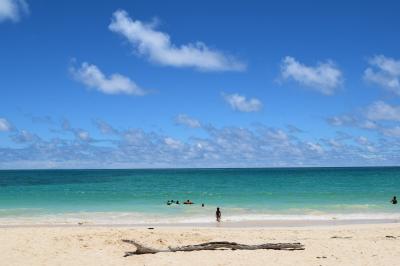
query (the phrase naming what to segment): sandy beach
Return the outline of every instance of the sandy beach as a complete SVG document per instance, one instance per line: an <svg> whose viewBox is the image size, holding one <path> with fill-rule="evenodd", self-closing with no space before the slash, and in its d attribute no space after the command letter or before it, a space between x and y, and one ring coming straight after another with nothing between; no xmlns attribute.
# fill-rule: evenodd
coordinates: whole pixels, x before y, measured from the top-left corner
<svg viewBox="0 0 400 266"><path fill-rule="evenodd" d="M102 227L86 226L52 227L48 226L32 227L6 227L0 228L0 257L1 265L104 265L261 265L394 265L398 265L400 258L400 224L365 224L363 225L351 225L267 228L229 228L162 227L151 229L136 227ZM122 257L126 251L135 251L134 246L120 241L124 239L134 240L150 247L163 248L213 241L232 241L247 244L253 244L287 242L299 242L305 245L305 250L299 251L276 251L272 250L238 251L227 250L163 253Z"/></svg>

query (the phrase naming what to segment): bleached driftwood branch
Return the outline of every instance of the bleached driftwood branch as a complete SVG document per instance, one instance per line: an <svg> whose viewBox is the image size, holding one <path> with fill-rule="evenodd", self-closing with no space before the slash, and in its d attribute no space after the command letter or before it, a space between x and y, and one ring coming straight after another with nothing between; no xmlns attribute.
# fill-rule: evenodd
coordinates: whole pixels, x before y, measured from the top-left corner
<svg viewBox="0 0 400 266"><path fill-rule="evenodd" d="M126 252L124 257L134 255L149 254L153 254L161 252L173 252L182 251L186 252L190 251L213 250L225 249L236 250L251 250L262 249L285 250L291 251L296 250L304 250L304 246L300 243L268 243L257 245L252 245L240 244L233 242L222 241L216 242L208 242L196 245L190 245L178 247L168 247L168 249L160 249L150 248L142 245L132 240L122 240L123 242L132 244L136 247L136 251L132 252Z"/></svg>

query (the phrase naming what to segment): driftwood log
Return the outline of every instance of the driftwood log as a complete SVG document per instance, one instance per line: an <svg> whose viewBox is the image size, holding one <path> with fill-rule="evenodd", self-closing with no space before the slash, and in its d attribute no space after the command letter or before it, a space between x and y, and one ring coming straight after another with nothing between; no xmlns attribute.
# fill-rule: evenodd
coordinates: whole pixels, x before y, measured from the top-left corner
<svg viewBox="0 0 400 266"><path fill-rule="evenodd" d="M208 242L196 245L190 245L178 247L168 247L168 249L160 249L150 248L142 245L132 240L121 240L126 243L132 244L136 247L136 251L130 252L125 253L124 257L135 255L149 254L153 254L161 252L173 252L182 251L186 252L191 251L214 250L226 249L233 250L253 250L262 249L285 250L291 251L296 250L304 250L304 246L300 243L268 243L257 245L252 245L240 244L233 242L222 241L218 242Z"/></svg>

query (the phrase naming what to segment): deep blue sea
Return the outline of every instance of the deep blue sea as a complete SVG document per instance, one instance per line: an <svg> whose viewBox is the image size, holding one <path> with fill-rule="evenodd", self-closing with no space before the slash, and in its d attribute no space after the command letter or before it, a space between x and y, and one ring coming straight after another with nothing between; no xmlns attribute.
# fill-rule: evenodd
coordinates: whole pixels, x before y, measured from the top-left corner
<svg viewBox="0 0 400 266"><path fill-rule="evenodd" d="M270 169L168 169L146 170L10 170L0 171L0 224L41 223L75 223L79 221L87 221L91 223L122 224L161 223L206 222L213 221L216 206L221 207L224 219L233 221L252 220L276 220L373 219L400 219L400 205L390 205L390 199L395 195L400 195L400 168L394 167L370 168L292 168ZM192 205L175 204L167 205L167 200L178 200L182 202L188 199L196 203Z"/></svg>

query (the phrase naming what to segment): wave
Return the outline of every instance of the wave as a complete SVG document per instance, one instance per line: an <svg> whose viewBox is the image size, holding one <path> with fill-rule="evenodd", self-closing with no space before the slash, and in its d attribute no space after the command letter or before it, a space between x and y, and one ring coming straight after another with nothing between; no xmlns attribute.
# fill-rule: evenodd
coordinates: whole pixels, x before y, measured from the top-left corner
<svg viewBox="0 0 400 266"><path fill-rule="evenodd" d="M79 223L95 225L134 225L157 224L206 224L216 222L213 215L196 214L176 215L167 215L153 214L134 212L75 212L71 213L48 214L31 216L23 216L19 215L15 216L0 217L0 225L40 225L44 224L57 225L75 225ZM297 214L282 214L260 213L247 213L224 215L222 221L229 222L274 221L308 221L312 222L325 221L359 221L364 220L368 221L379 220L400 220L400 213L319 213Z"/></svg>

